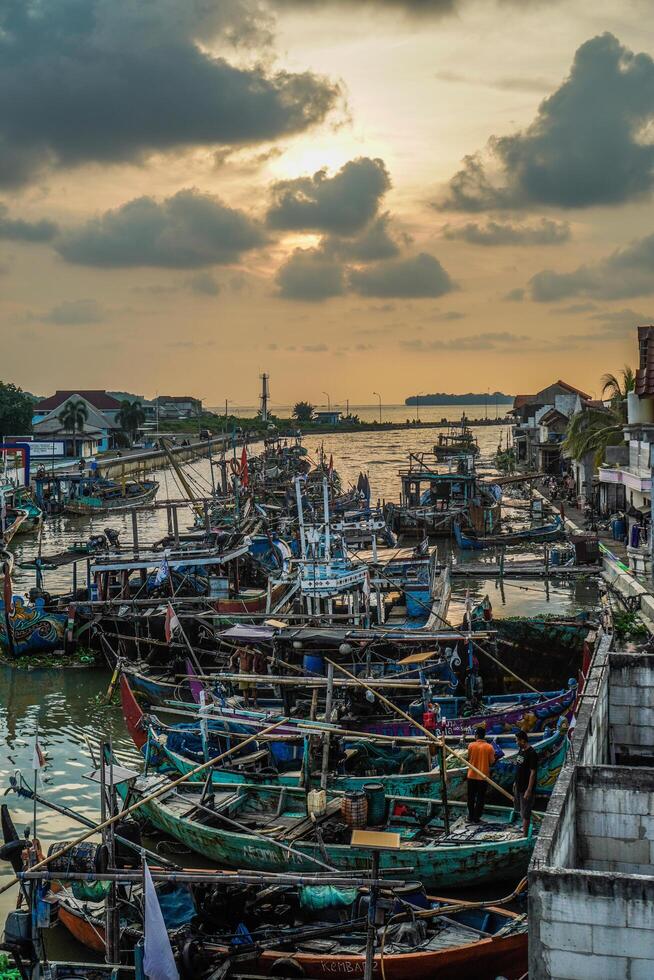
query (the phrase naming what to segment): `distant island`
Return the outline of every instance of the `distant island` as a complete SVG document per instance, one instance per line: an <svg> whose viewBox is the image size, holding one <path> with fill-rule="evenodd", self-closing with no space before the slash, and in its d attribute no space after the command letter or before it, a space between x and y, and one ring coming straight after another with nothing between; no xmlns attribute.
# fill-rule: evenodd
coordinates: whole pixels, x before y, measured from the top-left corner
<svg viewBox="0 0 654 980"><path fill-rule="evenodd" d="M497 392L491 393L468 393L464 394L436 393L406 397L404 404L408 406L416 406L419 401L419 406L436 405L465 405L506 404L512 404L515 396Z"/></svg>

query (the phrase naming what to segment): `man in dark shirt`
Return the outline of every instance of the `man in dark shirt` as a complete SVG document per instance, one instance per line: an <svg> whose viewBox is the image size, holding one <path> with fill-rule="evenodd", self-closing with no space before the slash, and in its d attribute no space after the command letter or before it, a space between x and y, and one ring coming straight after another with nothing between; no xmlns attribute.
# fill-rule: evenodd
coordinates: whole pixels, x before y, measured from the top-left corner
<svg viewBox="0 0 654 980"><path fill-rule="evenodd" d="M523 823L523 832L526 837L528 835L534 798L538 765L538 757L536 752L529 744L528 735L520 729L516 736L518 748L516 759L517 766L515 783L513 787L514 795L514 820L519 813Z"/></svg>

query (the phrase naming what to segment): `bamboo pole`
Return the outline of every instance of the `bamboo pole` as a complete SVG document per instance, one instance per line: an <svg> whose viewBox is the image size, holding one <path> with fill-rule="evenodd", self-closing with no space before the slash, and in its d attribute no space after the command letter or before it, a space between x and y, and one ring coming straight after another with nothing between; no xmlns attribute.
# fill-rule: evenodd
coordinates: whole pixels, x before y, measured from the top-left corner
<svg viewBox="0 0 654 980"><path fill-rule="evenodd" d="M189 780L192 776L217 764L225 758L238 751L251 741L255 741L260 735L265 735L287 722L289 718L283 718L254 735L216 757L201 764L172 782L167 781L152 793L111 817L94 826L85 833L67 844L54 854L49 856L32 866L31 870L34 871L46 866L56 857L61 857L77 845L138 810L143 806L179 785ZM16 876L0 888L0 895L18 883L20 877Z"/></svg>
<svg viewBox="0 0 654 980"><path fill-rule="evenodd" d="M447 752L488 782L491 786L513 803L513 797L503 788L488 776L478 769L468 760L451 748L439 738L384 696L368 687L366 683L350 674L344 667L334 663L334 667L344 673L358 681L361 686L371 691L381 702L385 704L415 727L421 731L434 743L438 746L443 746ZM333 662L325 658L328 664Z"/></svg>

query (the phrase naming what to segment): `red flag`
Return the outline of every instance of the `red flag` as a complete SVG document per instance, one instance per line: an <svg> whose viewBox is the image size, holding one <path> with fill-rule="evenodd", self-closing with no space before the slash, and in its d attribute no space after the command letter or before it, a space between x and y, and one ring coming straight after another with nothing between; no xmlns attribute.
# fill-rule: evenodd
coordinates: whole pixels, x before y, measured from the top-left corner
<svg viewBox="0 0 654 980"><path fill-rule="evenodd" d="M249 484L249 473L246 446L244 445L242 450L240 470L240 475L241 485L246 488Z"/></svg>
<svg viewBox="0 0 654 980"><path fill-rule="evenodd" d="M165 630L166 642L170 643L176 631L179 630L181 625L176 613L170 603L168 603L166 612L165 625Z"/></svg>

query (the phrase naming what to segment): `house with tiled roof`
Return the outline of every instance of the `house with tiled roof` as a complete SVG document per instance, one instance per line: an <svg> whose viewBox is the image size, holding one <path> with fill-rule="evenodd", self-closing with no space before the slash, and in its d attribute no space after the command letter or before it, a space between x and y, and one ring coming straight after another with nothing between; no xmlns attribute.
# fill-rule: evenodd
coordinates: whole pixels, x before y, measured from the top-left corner
<svg viewBox="0 0 654 980"><path fill-rule="evenodd" d="M32 425L35 439L42 439L64 441L64 456L90 456L110 448L114 445L115 437L120 428L118 417L122 407L121 402L104 390L76 390L57 390L54 394L35 404ZM86 415L83 425L74 435L62 420L68 403L82 402L85 406Z"/></svg>
<svg viewBox="0 0 654 980"><path fill-rule="evenodd" d="M560 448L569 418L583 407L592 398L589 394L561 379L556 381L532 395L516 395L511 413L516 421L513 431L514 446L517 460L536 470L556 475L560 473L562 465Z"/></svg>

